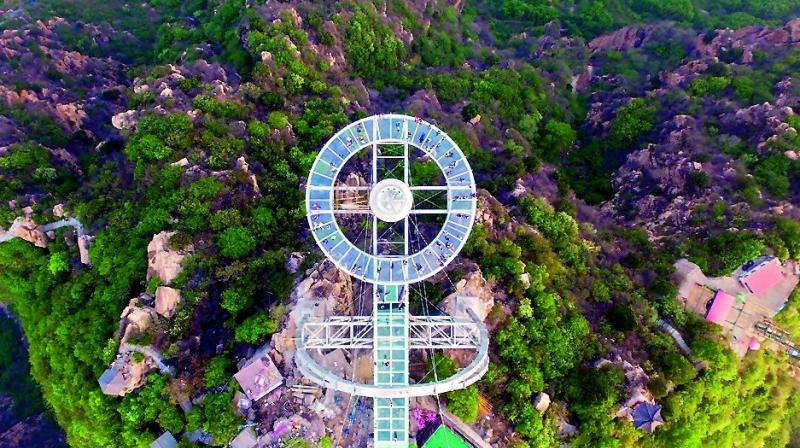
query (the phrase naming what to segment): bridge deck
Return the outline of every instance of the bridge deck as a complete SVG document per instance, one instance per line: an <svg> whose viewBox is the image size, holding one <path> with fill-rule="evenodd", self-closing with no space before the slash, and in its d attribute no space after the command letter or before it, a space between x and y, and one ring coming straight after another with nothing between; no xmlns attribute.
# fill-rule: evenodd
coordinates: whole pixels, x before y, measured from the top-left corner
<svg viewBox="0 0 800 448"><path fill-rule="evenodd" d="M408 384L408 334L407 287L392 285L376 285L376 299L374 303L374 384L379 385L394 386ZM374 426L375 448L404 448L408 446L408 398L374 398Z"/></svg>

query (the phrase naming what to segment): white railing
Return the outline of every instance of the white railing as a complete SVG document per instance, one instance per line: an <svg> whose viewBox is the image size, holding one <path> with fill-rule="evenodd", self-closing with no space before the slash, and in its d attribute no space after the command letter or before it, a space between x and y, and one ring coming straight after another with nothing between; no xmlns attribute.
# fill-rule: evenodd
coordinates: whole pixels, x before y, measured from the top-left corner
<svg viewBox="0 0 800 448"><path fill-rule="evenodd" d="M451 377L436 382L389 386L360 383L342 378L323 368L310 356L306 342L316 344L313 348L320 349L341 347L352 334L359 334L355 330L357 321L361 323L364 330L367 325L360 317L336 317L317 322L304 320L300 326L297 343L296 364L303 375L321 386L360 396L387 398L410 397L434 395L465 388L479 380L487 371L489 362L488 351L489 340L488 331L472 310L467 310L477 335L466 335L461 331L468 329L467 322L451 318L441 328L450 328L439 332L434 321L439 320L445 321L447 316L414 317L421 332L416 339L427 348L429 343L449 341L461 344L458 348L473 348L477 350L476 355L471 363ZM361 339L353 337L351 341L355 344L349 348L364 347ZM305 334L317 336L306 339ZM326 347L326 340L331 341L331 345ZM372 349L370 338L370 345L364 348Z"/></svg>

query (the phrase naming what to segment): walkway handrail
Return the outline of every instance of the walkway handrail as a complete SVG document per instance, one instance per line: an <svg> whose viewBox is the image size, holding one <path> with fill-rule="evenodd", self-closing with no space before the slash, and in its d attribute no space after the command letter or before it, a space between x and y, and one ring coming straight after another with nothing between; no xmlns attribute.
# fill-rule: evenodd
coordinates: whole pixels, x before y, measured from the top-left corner
<svg viewBox="0 0 800 448"><path fill-rule="evenodd" d="M488 354L489 342L488 332L483 323L471 309L466 309L468 314L478 327L480 335L480 343L475 357L469 365L454 375L438 382L391 386L360 383L342 378L322 368L309 354L305 348L301 332L308 315L304 317L298 327L297 340L296 365L303 375L321 386L330 388L350 394L378 398L392 398L413 397L435 395L465 388L477 382L488 370L489 360Z"/></svg>

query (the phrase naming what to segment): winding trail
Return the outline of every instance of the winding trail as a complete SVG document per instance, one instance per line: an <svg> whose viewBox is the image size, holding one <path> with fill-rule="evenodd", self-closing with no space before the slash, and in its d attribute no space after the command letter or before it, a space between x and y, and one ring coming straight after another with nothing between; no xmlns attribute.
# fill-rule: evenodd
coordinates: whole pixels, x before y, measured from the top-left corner
<svg viewBox="0 0 800 448"><path fill-rule="evenodd" d="M659 319L658 323L659 327L669 334L675 341L681 350L688 356L690 356L690 349L688 345L685 341L681 334L673 327L669 323L662 319Z"/></svg>
<svg viewBox="0 0 800 448"><path fill-rule="evenodd" d="M45 233L50 231L69 226L75 228L78 236L83 236L85 233L83 225L76 218L68 218L40 226L40 230ZM16 218L8 230L4 231L0 230L0 243L5 242L18 237L16 234L16 230L24 224L25 220L22 218Z"/></svg>
<svg viewBox="0 0 800 448"><path fill-rule="evenodd" d="M42 231L46 232L60 228L69 226L74 227L78 236L82 236L85 234L83 225L75 218L67 218L59 221L47 224L41 226Z"/></svg>

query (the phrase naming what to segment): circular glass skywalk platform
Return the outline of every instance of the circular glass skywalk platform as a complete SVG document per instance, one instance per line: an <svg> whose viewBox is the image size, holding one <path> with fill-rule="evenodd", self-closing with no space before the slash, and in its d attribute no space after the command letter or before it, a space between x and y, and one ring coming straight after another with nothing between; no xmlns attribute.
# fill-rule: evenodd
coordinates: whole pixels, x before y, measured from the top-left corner
<svg viewBox="0 0 800 448"><path fill-rule="evenodd" d="M476 190L473 174L462 152L449 136L434 125L422 119L396 114L375 115L352 123L335 134L324 146L313 164L306 188L306 201L308 221L314 237L326 256L341 269L362 280L389 285L403 285L423 280L437 273L453 259L465 243L474 220L476 205ZM423 177L412 166L416 163L425 168ZM359 238L361 227L370 229L365 238ZM402 170L395 171L392 166L402 166Z"/></svg>

